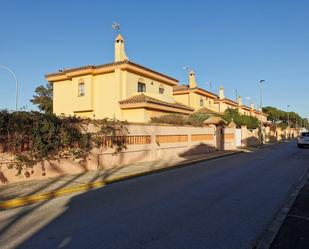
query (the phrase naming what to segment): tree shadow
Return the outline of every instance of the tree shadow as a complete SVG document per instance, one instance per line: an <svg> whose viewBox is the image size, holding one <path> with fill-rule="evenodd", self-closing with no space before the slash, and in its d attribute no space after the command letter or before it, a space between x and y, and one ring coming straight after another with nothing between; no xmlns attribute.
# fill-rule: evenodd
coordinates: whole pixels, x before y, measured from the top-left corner
<svg viewBox="0 0 309 249"><path fill-rule="evenodd" d="M32 221L31 218L34 215L51 201L56 195L52 194L49 199L36 204L16 209L13 216L4 221L0 227L0 243L2 244L9 243L12 236L18 235L18 233L25 231L35 225L37 220ZM53 185L57 185L57 187L53 189L53 193L70 185L80 181L84 183L92 183L98 181L105 181L110 177L116 174L123 169L127 167L127 165L120 165L125 163L125 156L122 152L117 155L119 158L120 166L100 171L96 171L89 177L88 177L86 182L80 180L87 174L86 167L83 167L84 171L80 174L68 176L67 178L59 177L54 178L30 192L26 195L39 193L47 189ZM111 196L109 192L109 185L107 187L90 191L86 193L73 196L68 207L70 211L65 211L66 214L72 213L76 213L80 205L86 205L87 214L85 215L90 219L84 222L96 224L97 212L92 212L96 205L96 200L101 198L111 198L111 200L117 202L119 197L115 196ZM60 218L56 218L44 228L39 231L30 239L21 246L21 248L64 248L72 246L72 237L65 236L61 241L53 242L48 236L52 237L55 232L54 228L55 226L61 228L59 223ZM169 164L175 156L186 158L189 160L192 159L192 155L206 154L216 149L214 146L202 143L193 145L187 150L180 153L170 153L170 157L163 158ZM164 167L162 160L150 162L149 169L154 169ZM37 247L35 242L38 237L47 235L47 244L42 244ZM80 247L79 240L83 237L80 235L74 239L74 248L87 248L87 244L85 247ZM131 160L135 162L141 161L144 156L142 152ZM70 220L70 225L74 226L74 220ZM134 199L134 193L130 193L132 200ZM93 187L89 185L88 190L91 190ZM110 218L104 214L104 219ZM126 198L128 197L122 196L120 198ZM101 237L98 233L95 235ZM53 167L57 167L57 165L53 165ZM61 172L61 167L58 171ZM125 212L125 206L124 208L123 212ZM79 214L83 216L84 214Z"/></svg>
<svg viewBox="0 0 309 249"><path fill-rule="evenodd" d="M252 137L247 137L247 138L242 140L242 144L244 144L248 147L252 146L256 146L260 145L260 140L254 136L250 136Z"/></svg>
<svg viewBox="0 0 309 249"><path fill-rule="evenodd" d="M80 195L73 196L66 204L63 208L64 211L50 222L42 227L30 237L20 244L18 248L115 248L137 248L134 241L143 241L143 234L151 232L152 227L157 225L155 221L161 219L162 210L157 209L154 203L160 203L165 207L172 212L173 210L169 203L162 201L168 199L175 198L174 194L187 190L190 185L190 174L195 175L199 173L193 171L189 172L186 168L182 168L188 173L188 178L182 176L171 171L163 174L158 177L153 175L142 177L137 180L133 179L112 184L100 189L96 189ZM148 211L142 215L139 214L139 207L146 208ZM168 186L173 190L170 192L164 192L164 186ZM141 244L138 248L147 248L146 245ZM181 181L181 185L176 183ZM147 188L144 187L147 182Z"/></svg>
<svg viewBox="0 0 309 249"><path fill-rule="evenodd" d="M215 151L217 149L212 145L211 145L203 143L199 143L199 144L192 146L191 147L191 148L179 154L180 157L185 157L183 158L189 157L193 155L207 154L207 153Z"/></svg>

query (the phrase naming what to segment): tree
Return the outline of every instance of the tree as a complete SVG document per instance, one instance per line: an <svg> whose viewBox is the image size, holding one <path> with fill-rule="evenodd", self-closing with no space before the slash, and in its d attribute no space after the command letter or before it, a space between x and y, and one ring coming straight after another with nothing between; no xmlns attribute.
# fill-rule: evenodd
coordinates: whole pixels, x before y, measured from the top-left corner
<svg viewBox="0 0 309 249"><path fill-rule="evenodd" d="M276 108L271 106L263 107L263 111L268 114L268 119L273 123L278 124L281 128L285 129L289 124L292 128L304 127L308 127L308 120L305 118L303 118L298 114L294 112L287 112Z"/></svg>
<svg viewBox="0 0 309 249"><path fill-rule="evenodd" d="M233 120L237 126L238 127L245 125L250 129L255 129L259 127L259 120L256 118L255 117L242 115L240 114L238 109L233 109L229 108L227 109L226 109L222 117L225 120L229 123Z"/></svg>
<svg viewBox="0 0 309 249"><path fill-rule="evenodd" d="M37 87L36 86L35 93L37 94L33 95L33 99L29 100L34 104L37 105L40 110L48 114L51 114L53 111L53 88L52 84L48 84L45 86L41 85Z"/></svg>

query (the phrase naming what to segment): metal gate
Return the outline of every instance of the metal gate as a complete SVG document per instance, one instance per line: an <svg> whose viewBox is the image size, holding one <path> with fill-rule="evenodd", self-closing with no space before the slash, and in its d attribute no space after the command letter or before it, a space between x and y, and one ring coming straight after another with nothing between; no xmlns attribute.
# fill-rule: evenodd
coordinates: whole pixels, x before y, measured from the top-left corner
<svg viewBox="0 0 309 249"><path fill-rule="evenodd" d="M241 142L242 139L241 134L241 129L236 129L235 136L235 143L236 147L241 147L242 143Z"/></svg>

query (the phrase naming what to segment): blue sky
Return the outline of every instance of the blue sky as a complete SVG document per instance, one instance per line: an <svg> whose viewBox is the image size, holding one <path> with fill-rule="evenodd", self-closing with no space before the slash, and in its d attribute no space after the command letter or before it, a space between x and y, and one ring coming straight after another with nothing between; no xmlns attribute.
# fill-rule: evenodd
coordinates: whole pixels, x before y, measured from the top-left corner
<svg viewBox="0 0 309 249"><path fill-rule="evenodd" d="M257 105L259 98L259 79L265 79L264 96L264 105L272 105L285 110L291 104L290 110L298 112L309 119L309 1L262 1L157 1L34 1L0 0L0 64L8 66L14 70L20 83L20 105L30 109L34 108L29 101L36 86L47 83L44 78L45 74L64 68L95 64L103 64L113 61L113 43L116 33L111 29L112 21L121 23L121 31L126 41L126 51L130 60L174 77L182 83L187 83L187 76L182 66L188 65L195 70L199 86L209 90L208 82L213 81L213 91L217 93L220 85L224 86L227 98L235 99L235 88L243 98L250 97ZM15 87L12 77L5 71L0 68L0 108L14 109ZM244 100L247 105L249 101Z"/></svg>

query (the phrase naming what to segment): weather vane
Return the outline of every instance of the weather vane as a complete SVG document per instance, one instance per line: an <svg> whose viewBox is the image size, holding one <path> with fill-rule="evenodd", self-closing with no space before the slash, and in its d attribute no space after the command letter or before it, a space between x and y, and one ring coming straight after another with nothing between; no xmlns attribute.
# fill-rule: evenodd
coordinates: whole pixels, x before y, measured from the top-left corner
<svg viewBox="0 0 309 249"><path fill-rule="evenodd" d="M113 22L112 27L112 29L119 33L120 31L120 24L116 22Z"/></svg>

